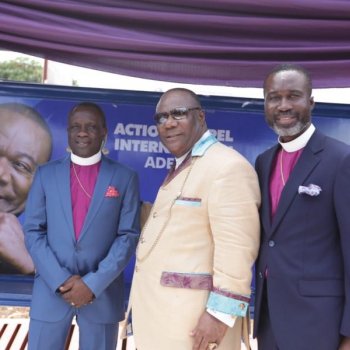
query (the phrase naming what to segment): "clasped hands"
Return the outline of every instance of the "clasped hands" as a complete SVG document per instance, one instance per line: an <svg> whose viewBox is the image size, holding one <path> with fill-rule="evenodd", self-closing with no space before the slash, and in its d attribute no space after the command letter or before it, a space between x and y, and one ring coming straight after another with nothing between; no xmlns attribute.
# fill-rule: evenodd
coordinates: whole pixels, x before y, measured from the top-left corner
<svg viewBox="0 0 350 350"><path fill-rule="evenodd" d="M94 295L88 286L84 282L82 278L78 275L73 275L68 279L59 287L59 291L63 299L72 306L78 308L86 305L90 303L94 300Z"/></svg>

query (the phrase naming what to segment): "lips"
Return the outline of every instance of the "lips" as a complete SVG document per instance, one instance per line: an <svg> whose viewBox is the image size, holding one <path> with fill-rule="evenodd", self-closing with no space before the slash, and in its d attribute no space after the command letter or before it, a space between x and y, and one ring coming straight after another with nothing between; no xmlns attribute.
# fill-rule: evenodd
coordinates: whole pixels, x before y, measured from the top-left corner
<svg viewBox="0 0 350 350"><path fill-rule="evenodd" d="M13 196L9 195L9 193L2 193L0 196L0 201L8 201L13 199L14 198L14 194Z"/></svg>
<svg viewBox="0 0 350 350"><path fill-rule="evenodd" d="M276 115L275 119L275 123L281 126L290 126L291 124L295 124L295 123L298 119L296 115L289 113L287 114L280 114Z"/></svg>
<svg viewBox="0 0 350 350"><path fill-rule="evenodd" d="M2 197L0 197L0 212L12 212L14 210L14 206L11 199Z"/></svg>
<svg viewBox="0 0 350 350"><path fill-rule="evenodd" d="M289 123L289 122L294 120L297 119L293 116L284 116L277 118L277 122L278 121L281 123Z"/></svg>
<svg viewBox="0 0 350 350"><path fill-rule="evenodd" d="M79 147L85 147L89 145L89 142L85 141L76 141L76 145Z"/></svg>
<svg viewBox="0 0 350 350"><path fill-rule="evenodd" d="M75 141L77 142L75 143L80 144L88 144L88 141L86 140L82 140L80 139Z"/></svg>
<svg viewBox="0 0 350 350"><path fill-rule="evenodd" d="M168 135L166 136L166 140L171 140L169 141L174 140L180 137L182 135L180 134L176 134L174 135Z"/></svg>

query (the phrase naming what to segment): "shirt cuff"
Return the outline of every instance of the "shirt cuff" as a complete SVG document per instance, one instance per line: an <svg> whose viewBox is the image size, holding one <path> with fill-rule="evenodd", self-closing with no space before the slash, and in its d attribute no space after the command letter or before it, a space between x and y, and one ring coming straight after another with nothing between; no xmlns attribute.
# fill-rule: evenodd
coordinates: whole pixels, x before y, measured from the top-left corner
<svg viewBox="0 0 350 350"><path fill-rule="evenodd" d="M207 308L227 314L231 316L237 316L244 317L246 316L249 304L248 301L237 299L232 298L224 295L213 292L211 292L206 306ZM242 299L247 299L247 297L242 296Z"/></svg>
<svg viewBox="0 0 350 350"><path fill-rule="evenodd" d="M217 311L207 308L207 312L214 317L225 324L229 327L232 328L234 325L237 317L236 316L232 316L228 314Z"/></svg>

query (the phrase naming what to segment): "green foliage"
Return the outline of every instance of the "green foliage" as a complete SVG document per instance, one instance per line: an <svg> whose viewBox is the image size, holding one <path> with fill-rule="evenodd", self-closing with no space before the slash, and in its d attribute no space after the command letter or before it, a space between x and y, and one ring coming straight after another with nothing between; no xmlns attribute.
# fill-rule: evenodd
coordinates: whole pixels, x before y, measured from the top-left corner
<svg viewBox="0 0 350 350"><path fill-rule="evenodd" d="M43 69L41 64L29 58L23 57L15 58L17 59L1 62L0 63L0 80L11 81L22 81L36 83L42 83L42 73Z"/></svg>

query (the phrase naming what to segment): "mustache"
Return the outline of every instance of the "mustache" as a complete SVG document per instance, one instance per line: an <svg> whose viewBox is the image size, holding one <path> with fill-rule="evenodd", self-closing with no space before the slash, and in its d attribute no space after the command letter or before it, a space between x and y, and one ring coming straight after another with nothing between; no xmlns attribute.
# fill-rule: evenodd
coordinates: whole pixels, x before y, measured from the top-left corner
<svg viewBox="0 0 350 350"><path fill-rule="evenodd" d="M280 111L282 112L275 113L274 117L276 118L277 117L283 117L287 116L296 117L298 116L298 113L291 111Z"/></svg>

